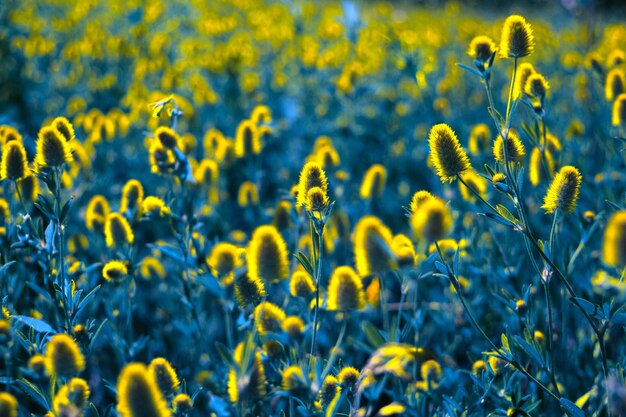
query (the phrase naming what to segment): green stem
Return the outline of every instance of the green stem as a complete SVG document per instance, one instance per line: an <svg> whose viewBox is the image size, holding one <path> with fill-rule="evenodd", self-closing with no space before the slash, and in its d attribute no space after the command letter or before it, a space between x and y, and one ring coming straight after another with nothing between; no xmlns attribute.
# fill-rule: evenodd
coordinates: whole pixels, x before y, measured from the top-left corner
<svg viewBox="0 0 626 417"><path fill-rule="evenodd" d="M509 120L513 98L512 100L514 85L516 80L517 68L517 62L518 58L516 56L514 59L514 67L510 85L509 90L508 97L506 114L507 126L509 125Z"/></svg>
<svg viewBox="0 0 626 417"><path fill-rule="evenodd" d="M548 282L542 280L546 301L548 312L548 348L549 360L548 371L550 375L551 380L555 388L560 396L560 392L555 376L554 354L553 343L553 326L552 305L551 298L549 293Z"/></svg>
<svg viewBox="0 0 626 417"><path fill-rule="evenodd" d="M317 248L313 243L314 257L314 267L316 291L315 299L316 298L314 314L313 331L310 353L310 358L312 358L315 353L317 340L317 331L319 316L320 286L321 266L323 247L323 232L324 226L322 223L321 227L314 227L315 223L312 218L310 226L311 228L312 243L316 242L313 239L314 233L318 235L317 244ZM310 367L310 360L309 365Z"/></svg>

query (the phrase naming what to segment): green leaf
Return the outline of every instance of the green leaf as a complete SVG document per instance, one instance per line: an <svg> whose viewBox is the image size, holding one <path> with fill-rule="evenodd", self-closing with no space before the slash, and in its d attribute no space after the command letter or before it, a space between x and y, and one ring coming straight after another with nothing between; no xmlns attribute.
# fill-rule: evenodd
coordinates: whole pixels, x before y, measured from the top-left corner
<svg viewBox="0 0 626 417"><path fill-rule="evenodd" d="M509 353L511 353L511 351L509 343L508 338L505 333L502 333L501 338L501 342L504 349Z"/></svg>
<svg viewBox="0 0 626 417"><path fill-rule="evenodd" d="M70 209L73 202L73 197L72 197L65 203L61 210L60 218L60 222L63 224L66 217L69 212L69 208Z"/></svg>
<svg viewBox="0 0 626 417"><path fill-rule="evenodd" d="M499 214L507 220L516 225L517 221L517 220L510 212L506 207L500 204L499 203L496 207L496 208Z"/></svg>
<svg viewBox="0 0 626 417"><path fill-rule="evenodd" d="M465 70L466 71L471 73L477 76L482 78L483 76L480 72L466 65L460 63L456 63L457 66Z"/></svg>
<svg viewBox="0 0 626 417"><path fill-rule="evenodd" d="M314 275L313 268L312 264L308 258L304 253L299 251L295 256L299 263L302 265L309 275L313 276Z"/></svg>
<svg viewBox="0 0 626 417"><path fill-rule="evenodd" d="M47 400L45 396L39 388L34 385L29 381L23 378L20 379L13 382L27 395L30 397L45 409L49 409L50 407Z"/></svg>
<svg viewBox="0 0 626 417"><path fill-rule="evenodd" d="M0 267L0 274L1 274L6 270L17 261L11 261L4 264Z"/></svg>
<svg viewBox="0 0 626 417"><path fill-rule="evenodd" d="M368 322L364 322L362 327L366 338L375 350L381 346L386 343L385 338L375 326Z"/></svg>
<svg viewBox="0 0 626 417"><path fill-rule="evenodd" d="M581 308L589 315L593 317L604 319L605 318L604 314L599 306L579 297L571 297L570 300L572 303L577 304Z"/></svg>
<svg viewBox="0 0 626 417"><path fill-rule="evenodd" d="M56 334L56 332L49 324L42 320L20 315L13 315L12 318L23 323L32 328L36 331L42 333L52 333Z"/></svg>
<svg viewBox="0 0 626 417"><path fill-rule="evenodd" d="M537 350L531 345L518 335L515 335L513 338L514 341L521 350L530 357L532 358L544 368L544 362L541 356Z"/></svg>
<svg viewBox="0 0 626 417"><path fill-rule="evenodd" d="M561 406L568 416L573 417L585 417L585 414L583 410L575 404L569 400L563 397L561 398L560 399L560 404Z"/></svg>

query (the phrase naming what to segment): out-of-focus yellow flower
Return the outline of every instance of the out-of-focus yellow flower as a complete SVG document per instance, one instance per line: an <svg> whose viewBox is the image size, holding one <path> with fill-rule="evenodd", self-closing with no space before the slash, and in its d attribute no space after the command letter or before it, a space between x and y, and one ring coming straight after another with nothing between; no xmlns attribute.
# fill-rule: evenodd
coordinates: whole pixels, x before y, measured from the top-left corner
<svg viewBox="0 0 626 417"><path fill-rule="evenodd" d="M547 191L542 208L548 213L552 213L558 210L568 215L574 211L579 196L582 177L578 169L572 166L564 166L556 175Z"/></svg>

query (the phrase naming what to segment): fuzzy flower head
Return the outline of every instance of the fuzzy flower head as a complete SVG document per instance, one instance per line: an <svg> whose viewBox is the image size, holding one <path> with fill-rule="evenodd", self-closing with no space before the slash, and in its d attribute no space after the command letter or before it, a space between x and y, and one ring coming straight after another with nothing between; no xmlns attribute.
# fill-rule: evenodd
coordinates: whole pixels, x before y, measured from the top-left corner
<svg viewBox="0 0 626 417"><path fill-rule="evenodd" d="M85 214L85 221L88 229L103 232L106 221L110 213L110 206L107 199L102 195L94 195L90 200L87 206Z"/></svg>
<svg viewBox="0 0 626 417"><path fill-rule="evenodd" d="M329 200L328 195L322 188L318 187L313 187L308 190L306 197L306 201L305 206L307 210L318 213L323 211L329 204Z"/></svg>
<svg viewBox="0 0 626 417"><path fill-rule="evenodd" d="M495 43L490 37L486 36L475 36L471 41L468 49L467 54L472 58L481 66L484 71L485 67L485 64L489 62L492 56L496 51L497 48Z"/></svg>
<svg viewBox="0 0 626 417"><path fill-rule="evenodd" d="M391 247L393 236L388 227L383 224L381 220L373 216L366 216L359 221L356 226L354 236L354 251L356 268L360 276L366 276L379 273L393 269L395 265L395 262Z"/></svg>
<svg viewBox="0 0 626 417"><path fill-rule="evenodd" d="M207 261L208 264L211 268L212 273L226 285L232 283L235 269L240 267L243 263L241 256L241 250L236 246L230 243L224 242L220 242L213 247Z"/></svg>
<svg viewBox="0 0 626 417"><path fill-rule="evenodd" d="M131 363L123 368L120 374L117 386L118 398L117 412L123 417L170 417L171 413L167 406L167 403L156 382L153 376L145 365L138 363Z"/></svg>
<svg viewBox="0 0 626 417"><path fill-rule="evenodd" d="M255 303L262 299L267 294L265 288L264 282L259 278L253 279L248 272L235 279L235 294L237 301L241 308L242 308Z"/></svg>
<svg viewBox="0 0 626 417"><path fill-rule="evenodd" d="M64 137L56 128L49 126L45 126L39 132L36 147L35 165L38 169L43 168L61 167L64 163L69 163L73 161L73 157L71 149Z"/></svg>
<svg viewBox="0 0 626 417"><path fill-rule="evenodd" d="M322 406L328 406L331 402L339 392L339 383L336 377L332 375L327 375L324 379L320 388L318 395L319 400Z"/></svg>
<svg viewBox="0 0 626 417"><path fill-rule="evenodd" d="M436 197L432 197L419 207L419 209L412 213L411 220L411 225L417 238L425 239L427 241L437 240L447 235L452 227L452 217L448 208L444 201Z"/></svg>
<svg viewBox="0 0 626 417"><path fill-rule="evenodd" d="M256 307L254 311L254 316L257 329L260 335L263 335L267 333L273 333L277 332L281 329L282 323L286 317L285 312L278 306L269 302L263 302Z"/></svg>
<svg viewBox="0 0 626 417"><path fill-rule="evenodd" d="M328 310L333 311L341 311L358 310L365 307L365 295L361 279L351 267L347 266L341 266L336 268L332 273L328 287Z"/></svg>
<svg viewBox="0 0 626 417"><path fill-rule="evenodd" d="M509 162L522 162L525 155L525 147L515 131L511 129L508 134L507 141L507 157ZM503 164L505 160L504 145L503 139L501 135L499 135L494 142L493 150L493 154L496 161Z"/></svg>
<svg viewBox="0 0 626 417"><path fill-rule="evenodd" d="M151 361L148 370L151 376L157 384L161 392L166 398L174 394L178 390L180 383L177 375L174 369L168 361L164 358L156 358Z"/></svg>
<svg viewBox="0 0 626 417"><path fill-rule="evenodd" d="M276 228L270 224L256 228L247 249L247 255L248 273L253 280L260 280L266 283L275 283L287 278L289 266L287 246L284 240Z"/></svg>
<svg viewBox="0 0 626 417"><path fill-rule="evenodd" d="M566 214L571 214L574 210L579 196L582 177L578 169L572 166L563 166L555 176L547 191L542 208L548 213L553 213L557 210L561 211Z"/></svg>
<svg viewBox="0 0 626 417"><path fill-rule="evenodd" d="M387 172L384 166L380 164L375 164L370 167L365 174L360 190L360 197L363 199L370 199L381 196L384 190L387 176Z"/></svg>
<svg viewBox="0 0 626 417"><path fill-rule="evenodd" d="M55 375L58 377L71 377L75 376L85 368L85 360L76 342L69 336L65 334L56 334L50 339L46 345L45 355L46 359L46 368L49 375Z"/></svg>
<svg viewBox="0 0 626 417"><path fill-rule="evenodd" d="M491 140L491 132L489 126L481 123L474 126L471 131L468 146L470 152L475 155L479 154L483 150L488 148Z"/></svg>
<svg viewBox="0 0 626 417"><path fill-rule="evenodd" d="M166 149L172 150L176 148L180 142L180 138L176 132L172 129L165 126L160 126L155 132L155 136L159 141L162 146Z"/></svg>
<svg viewBox="0 0 626 417"><path fill-rule="evenodd" d="M421 206L425 202L434 197L429 191L421 190L414 193L411 200L409 208L411 213L415 213Z"/></svg>
<svg viewBox="0 0 626 417"><path fill-rule="evenodd" d="M620 268L626 267L626 211L616 211L610 218L607 224L604 234L602 251L603 253L603 260L606 264Z"/></svg>
<svg viewBox="0 0 626 417"><path fill-rule="evenodd" d="M2 147L2 158L0 164L0 179L7 179L12 181L16 181L21 179L30 174L30 171L24 146L21 141L11 141Z"/></svg>
<svg viewBox="0 0 626 417"><path fill-rule="evenodd" d="M521 97L524 92L525 87L527 81L530 76L536 73L534 66L530 63L524 62L518 65L517 74L514 85L513 90L513 98L516 99Z"/></svg>
<svg viewBox="0 0 626 417"><path fill-rule="evenodd" d="M524 88L524 92L528 95L535 98L542 99L546 96L550 88L550 85L543 75L538 73L534 73L529 76L526 81Z"/></svg>
<svg viewBox="0 0 626 417"><path fill-rule="evenodd" d="M510 15L505 21L502 30L500 44L500 56L507 58L519 58L531 55L533 53L535 42L531 25L527 23L524 17L517 15Z"/></svg>
<svg viewBox="0 0 626 417"><path fill-rule="evenodd" d="M51 126L57 130L63 137L67 142L71 141L75 139L75 132L73 126L66 117L57 117L52 121Z"/></svg>
<svg viewBox="0 0 626 417"><path fill-rule="evenodd" d="M138 209L141 205L143 198L144 194L144 190L142 185L140 181L134 179L130 179L124 186L122 190L122 196L120 206L120 212L125 213Z"/></svg>
<svg viewBox="0 0 626 417"><path fill-rule="evenodd" d="M608 72L606 79L605 86L605 96L607 101L612 101L616 98L621 94L626 92L626 75L622 68L614 68Z"/></svg>
<svg viewBox="0 0 626 417"><path fill-rule="evenodd" d="M128 220L119 213L111 213L107 218L104 230L106 243L108 247L120 247L126 244L132 244L134 241L134 235Z"/></svg>
<svg viewBox="0 0 626 417"><path fill-rule="evenodd" d="M176 395L172 401L173 408L174 413L180 415L184 415L188 414L192 411L193 407L193 402L191 398L188 394L181 393Z"/></svg>
<svg viewBox="0 0 626 417"><path fill-rule="evenodd" d="M163 200L155 196L148 196L142 201L141 208L141 212L143 216L148 217L168 217L171 213L171 209L167 206Z"/></svg>
<svg viewBox="0 0 626 417"><path fill-rule="evenodd" d="M123 261L114 260L106 263L103 268L102 275L105 280L109 282L118 283L122 281L128 274L128 270L126 265Z"/></svg>
<svg viewBox="0 0 626 417"><path fill-rule="evenodd" d="M18 413L18 403L14 396L6 392L0 392L0 416L5 417L17 417Z"/></svg>
<svg viewBox="0 0 626 417"><path fill-rule="evenodd" d="M621 93L615 100L613 104L612 111L612 126L626 126L626 93Z"/></svg>
<svg viewBox="0 0 626 417"><path fill-rule="evenodd" d="M235 144L235 154L239 159L250 155L258 155L261 151L261 144L259 131L255 123L251 120L244 120L238 125L236 133Z"/></svg>
<svg viewBox="0 0 626 417"><path fill-rule="evenodd" d="M437 173L442 182L452 182L457 176L471 167L469 159L465 151L461 146L453 130L446 124L437 124L430 130L429 138L430 156Z"/></svg>
<svg viewBox="0 0 626 417"><path fill-rule="evenodd" d="M315 291L315 287L312 278L306 271L302 270L296 270L292 275L290 281L290 293L293 297L297 297L308 298Z"/></svg>
<svg viewBox="0 0 626 417"><path fill-rule="evenodd" d="M57 416L68 416L73 415L77 412L78 416L85 408L88 404L88 400L90 393L90 389L86 381L80 378L72 378L68 383L62 386L54 397L53 404L53 408Z"/></svg>
<svg viewBox="0 0 626 417"><path fill-rule="evenodd" d="M319 163L314 161L312 161L305 164L300 174L297 191L297 206L299 207L303 206L307 207L307 199L309 192L312 188L319 188L327 197L328 193L328 183L326 174Z"/></svg>
<svg viewBox="0 0 626 417"><path fill-rule="evenodd" d="M304 377L301 367L293 365L286 368L282 373L282 389L287 392L295 392L300 390L306 387L306 383Z"/></svg>

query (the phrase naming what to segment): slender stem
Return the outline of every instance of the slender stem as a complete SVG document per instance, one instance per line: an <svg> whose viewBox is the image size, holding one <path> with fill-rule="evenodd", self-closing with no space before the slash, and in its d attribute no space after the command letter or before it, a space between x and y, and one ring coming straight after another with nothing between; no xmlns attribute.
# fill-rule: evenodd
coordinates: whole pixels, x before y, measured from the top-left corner
<svg viewBox="0 0 626 417"><path fill-rule="evenodd" d="M484 204L490 208L495 214L500 215L496 208L490 203L483 198L474 188L470 186L464 181L460 175L456 176L460 182L477 198Z"/></svg>
<svg viewBox="0 0 626 417"><path fill-rule="evenodd" d="M554 213L552 224L549 237L549 244L550 252L553 256L554 257L553 247L553 243L555 238L556 225L558 216L558 208Z"/></svg>
<svg viewBox="0 0 626 417"><path fill-rule="evenodd" d="M342 326L337 340L331 352L331 355L326 366L325 367L321 375L321 379L323 380L329 372L334 362L336 356L336 352L341 345L343 341L346 332L349 319L348 317L344 317L342 321Z"/></svg>
<svg viewBox="0 0 626 417"><path fill-rule="evenodd" d="M399 304L398 313L396 324L395 335L395 340L396 342L400 342L400 324L402 315L402 311L404 302L405 295L404 284L404 280L402 276L400 284L401 288L401 295Z"/></svg>
<svg viewBox="0 0 626 417"><path fill-rule="evenodd" d="M509 89L507 107L506 114L507 125L508 127L509 116L510 118L511 107L513 100L512 98L513 94L514 85L516 80L517 68L517 62L518 58L516 56L514 59L514 67L510 85Z"/></svg>
<svg viewBox="0 0 626 417"><path fill-rule="evenodd" d="M311 359L315 353L317 338L317 331L319 316L320 285L322 256L323 248L323 234L324 226L322 223L321 227L314 227L314 223L312 219L311 224L311 231L312 239L315 232L318 236L316 249L314 244L314 255L315 262L314 267L316 290L316 300L314 314L313 333L310 354Z"/></svg>
<svg viewBox="0 0 626 417"><path fill-rule="evenodd" d="M390 329L389 316L387 306L387 293L385 284L384 273L381 273L378 278L379 280L379 289L380 287L379 296L379 303L381 308L381 312L383 319L383 323L384 329L389 337Z"/></svg>
<svg viewBox="0 0 626 417"><path fill-rule="evenodd" d="M593 320L586 311L580 304L577 299L577 296L572 286L564 275L556 266L548 256L542 250L534 239L529 239L532 244L566 288L571 297L571 300L574 304L581 312L594 330L594 332L598 338L598 342L600 347L602 358L602 365L605 376L605 379L608 378L608 369L605 345L602 333Z"/></svg>
<svg viewBox="0 0 626 417"><path fill-rule="evenodd" d="M542 279L548 312L548 348L549 360L548 371L553 384L560 396L560 392L555 376L554 354L553 343L553 325L552 304L548 286L550 284Z"/></svg>

